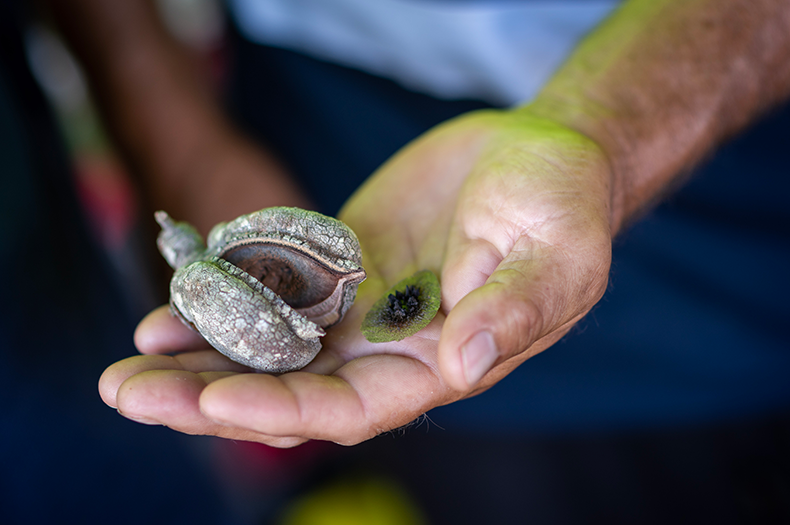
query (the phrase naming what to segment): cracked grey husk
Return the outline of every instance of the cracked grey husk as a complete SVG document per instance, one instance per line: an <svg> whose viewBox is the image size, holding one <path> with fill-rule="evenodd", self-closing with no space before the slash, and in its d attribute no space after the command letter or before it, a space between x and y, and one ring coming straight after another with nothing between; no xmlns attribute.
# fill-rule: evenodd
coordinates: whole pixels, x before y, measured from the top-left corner
<svg viewBox="0 0 790 525"><path fill-rule="evenodd" d="M209 234L207 246L192 225L174 221L162 210L154 215L162 228L157 243L162 254L175 271L170 286L171 311L203 336L213 347L235 361L264 372L279 373L300 369L307 365L321 349L320 337L324 335L324 329L340 322L355 298L358 285L365 277L358 240L352 230L336 219L298 208L276 207L262 210L215 226Z"/></svg>

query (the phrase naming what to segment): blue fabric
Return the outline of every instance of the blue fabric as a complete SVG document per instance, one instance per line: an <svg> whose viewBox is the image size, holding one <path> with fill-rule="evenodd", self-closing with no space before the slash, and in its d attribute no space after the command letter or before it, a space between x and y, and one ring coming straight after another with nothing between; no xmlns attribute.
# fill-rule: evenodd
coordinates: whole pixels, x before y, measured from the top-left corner
<svg viewBox="0 0 790 525"><path fill-rule="evenodd" d="M252 44L242 38L236 38L234 55L235 63L229 83L228 105L238 124L250 134L274 149L287 163L320 211L334 215L355 189L383 162L411 139L435 125L461 113L490 106L480 101L440 101L422 94L407 91L391 81L280 49Z"/></svg>

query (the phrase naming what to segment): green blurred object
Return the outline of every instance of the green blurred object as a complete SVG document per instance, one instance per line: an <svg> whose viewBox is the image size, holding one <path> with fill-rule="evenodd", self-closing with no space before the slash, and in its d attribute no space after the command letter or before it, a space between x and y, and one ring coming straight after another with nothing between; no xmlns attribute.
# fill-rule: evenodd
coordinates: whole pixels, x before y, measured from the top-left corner
<svg viewBox="0 0 790 525"><path fill-rule="evenodd" d="M280 520L275 523L279 525L426 525L427 522L420 511L405 492L393 481L380 477L343 478L328 485L319 487L315 490L297 499L287 507Z"/></svg>

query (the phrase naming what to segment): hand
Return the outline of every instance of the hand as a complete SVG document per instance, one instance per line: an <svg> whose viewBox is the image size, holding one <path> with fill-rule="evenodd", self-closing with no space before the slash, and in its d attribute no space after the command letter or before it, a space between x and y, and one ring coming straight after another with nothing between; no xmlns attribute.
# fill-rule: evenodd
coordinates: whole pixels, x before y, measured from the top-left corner
<svg viewBox="0 0 790 525"><path fill-rule="evenodd" d="M610 171L605 156L593 142L566 128L531 115L528 109L517 112L479 112L448 122L415 141L386 163L350 200L340 216L360 237L368 280L360 286L358 298L345 320L325 337L323 350L305 370L278 376L249 373L210 349L160 308L142 322L136 336L138 348L147 355L130 358L109 367L99 386L104 400L129 418L161 423L180 431L263 442L276 446L292 446L310 438L353 444L403 425L432 408L476 394L496 383L522 362L553 344L596 303L605 290L610 260ZM358 329L366 310L393 283L425 267L442 276L442 308L432 323L416 335L396 343L368 344ZM159 354L180 351L173 357Z"/></svg>

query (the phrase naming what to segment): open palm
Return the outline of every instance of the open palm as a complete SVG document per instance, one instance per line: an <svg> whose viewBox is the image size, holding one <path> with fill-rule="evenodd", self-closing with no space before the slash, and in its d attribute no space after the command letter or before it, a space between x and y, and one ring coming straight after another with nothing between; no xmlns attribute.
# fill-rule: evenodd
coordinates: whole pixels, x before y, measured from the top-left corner
<svg viewBox="0 0 790 525"><path fill-rule="evenodd" d="M276 376L252 373L213 350L161 308L153 312L139 326L135 341L143 354L112 365L101 378L100 389L104 401L134 420L164 424L179 431L263 442L275 446L292 446L310 438L353 444L406 424L432 408L470 396L489 388L526 359L550 346L595 304L605 289L610 259L609 206L609 171L604 157L592 142L571 131L523 112L486 112L473 113L439 126L396 154L352 196L340 216L359 236L368 278L359 288L358 298L342 323L330 330L317 358L303 370ZM424 268L441 275L442 307L432 323L416 335L399 342L370 344L358 329L366 311L393 283Z"/></svg>

